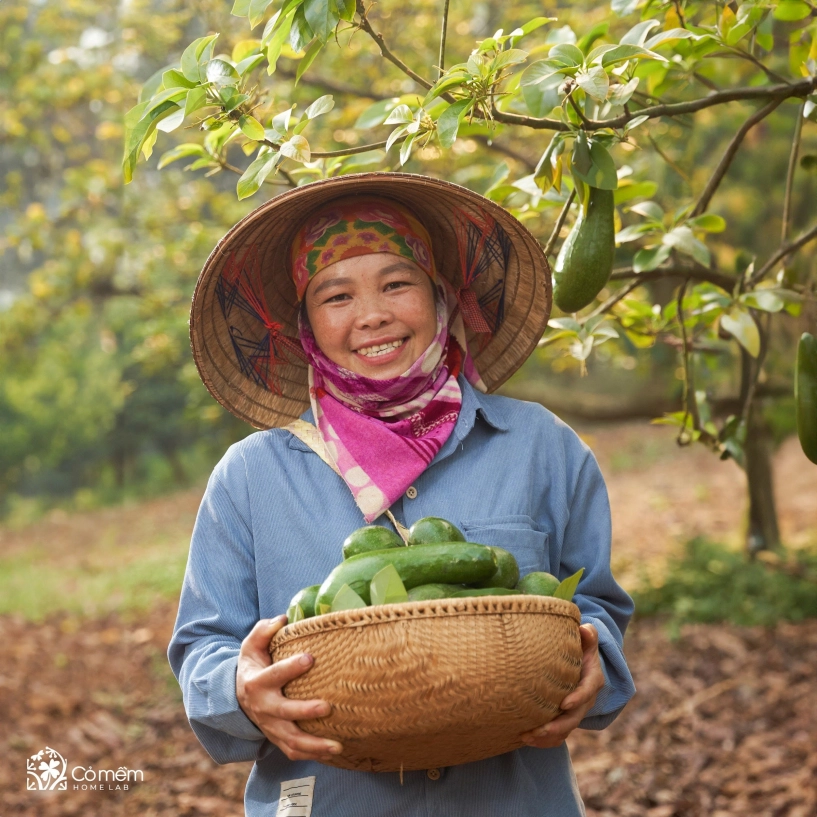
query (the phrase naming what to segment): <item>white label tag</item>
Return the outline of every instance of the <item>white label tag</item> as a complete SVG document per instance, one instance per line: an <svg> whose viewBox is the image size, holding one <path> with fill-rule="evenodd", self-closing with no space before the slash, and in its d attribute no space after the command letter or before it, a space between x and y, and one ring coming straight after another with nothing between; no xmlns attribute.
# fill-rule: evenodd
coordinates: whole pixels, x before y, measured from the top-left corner
<svg viewBox="0 0 817 817"><path fill-rule="evenodd" d="M315 780L315 776L281 782L281 794L277 810L276 817L311 817Z"/></svg>

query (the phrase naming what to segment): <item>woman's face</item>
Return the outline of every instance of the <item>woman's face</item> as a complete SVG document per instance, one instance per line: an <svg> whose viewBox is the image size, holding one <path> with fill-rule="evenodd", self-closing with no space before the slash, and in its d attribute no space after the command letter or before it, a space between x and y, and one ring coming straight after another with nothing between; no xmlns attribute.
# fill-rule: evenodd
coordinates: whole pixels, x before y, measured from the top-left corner
<svg viewBox="0 0 817 817"><path fill-rule="evenodd" d="M322 270L311 279L305 294L307 314L318 346L331 361L351 371L370 378L381 379L394 378L406 371L428 347L436 334L436 311L433 284L428 275L410 260L390 253L378 253L358 256L339 261Z"/></svg>

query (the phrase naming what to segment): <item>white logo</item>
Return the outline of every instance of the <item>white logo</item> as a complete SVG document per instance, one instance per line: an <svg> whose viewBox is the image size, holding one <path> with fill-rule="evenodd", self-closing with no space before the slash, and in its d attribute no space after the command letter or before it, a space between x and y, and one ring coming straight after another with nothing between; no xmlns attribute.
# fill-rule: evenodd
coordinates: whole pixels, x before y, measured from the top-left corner
<svg viewBox="0 0 817 817"><path fill-rule="evenodd" d="M27 790L66 790L67 786L66 768L67 764L65 759L59 752L47 747L30 757L27 761Z"/></svg>

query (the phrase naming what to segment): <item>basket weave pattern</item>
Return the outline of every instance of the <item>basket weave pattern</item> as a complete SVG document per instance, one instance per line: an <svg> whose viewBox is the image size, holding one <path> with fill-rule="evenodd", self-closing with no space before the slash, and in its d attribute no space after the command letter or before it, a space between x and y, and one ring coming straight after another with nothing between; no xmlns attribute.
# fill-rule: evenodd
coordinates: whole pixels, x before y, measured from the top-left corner
<svg viewBox="0 0 817 817"><path fill-rule="evenodd" d="M342 742L344 753L329 764L342 768L371 771L405 771L461 764L501 754L523 746L519 734L545 724L559 714L559 702L578 685L581 670L580 613L573 603L546 596L486 596L385 605L329 614L288 625L276 635L269 647L274 662L305 651L314 656L313 668L284 687L286 696L298 699L324 698L333 706L329 717L299 722L299 727L312 734Z"/></svg>

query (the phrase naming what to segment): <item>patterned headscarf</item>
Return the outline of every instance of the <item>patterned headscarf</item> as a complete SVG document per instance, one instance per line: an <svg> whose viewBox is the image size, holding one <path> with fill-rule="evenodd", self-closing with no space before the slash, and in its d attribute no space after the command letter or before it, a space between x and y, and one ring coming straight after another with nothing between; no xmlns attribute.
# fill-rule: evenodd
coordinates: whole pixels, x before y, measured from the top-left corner
<svg viewBox="0 0 817 817"><path fill-rule="evenodd" d="M303 299L310 280L323 269L341 260L366 254L390 253L412 260L436 282L437 275L431 250L431 241L425 227L404 207L398 203L371 197L353 197L335 201L313 213L296 235L292 247L292 274L299 300Z"/></svg>

